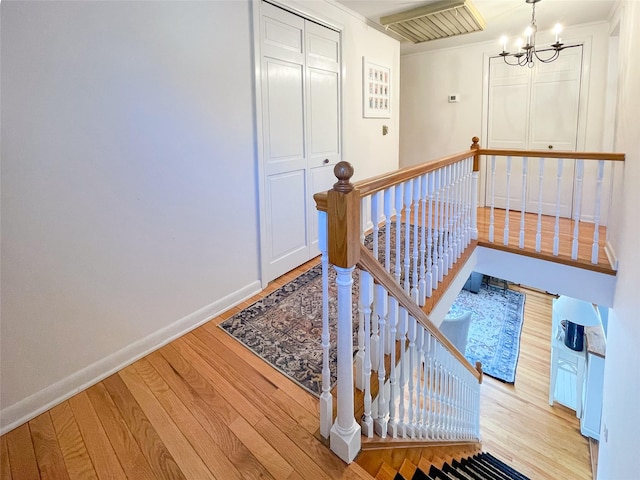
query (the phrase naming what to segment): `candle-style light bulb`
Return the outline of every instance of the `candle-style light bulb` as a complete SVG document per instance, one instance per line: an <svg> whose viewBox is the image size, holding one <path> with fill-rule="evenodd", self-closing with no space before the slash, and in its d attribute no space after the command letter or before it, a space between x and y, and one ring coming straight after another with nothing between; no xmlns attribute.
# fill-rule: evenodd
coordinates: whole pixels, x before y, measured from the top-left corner
<svg viewBox="0 0 640 480"><path fill-rule="evenodd" d="M522 52L523 40L520 38L518 38L516 42L518 49L518 53L520 53Z"/></svg>
<svg viewBox="0 0 640 480"><path fill-rule="evenodd" d="M503 51L504 52L506 52L507 43L508 39L506 36L502 36L500 42L501 40Z"/></svg>
<svg viewBox="0 0 640 480"><path fill-rule="evenodd" d="M532 27L530 26L526 28L525 33L527 45L531 45L531 38L533 31Z"/></svg>
<svg viewBox="0 0 640 480"><path fill-rule="evenodd" d="M556 44L559 43L560 38L559 37L560 32L562 31L562 27L560 23L556 24L553 31L554 31L555 35L555 42Z"/></svg>

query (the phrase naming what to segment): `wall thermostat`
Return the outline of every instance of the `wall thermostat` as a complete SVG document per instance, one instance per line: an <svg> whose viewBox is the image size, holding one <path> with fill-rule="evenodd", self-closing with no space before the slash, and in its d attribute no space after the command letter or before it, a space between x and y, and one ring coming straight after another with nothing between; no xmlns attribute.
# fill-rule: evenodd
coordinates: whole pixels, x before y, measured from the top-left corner
<svg viewBox="0 0 640 480"><path fill-rule="evenodd" d="M448 102L451 103L456 103L460 101L460 95L458 94L449 94L448 97Z"/></svg>

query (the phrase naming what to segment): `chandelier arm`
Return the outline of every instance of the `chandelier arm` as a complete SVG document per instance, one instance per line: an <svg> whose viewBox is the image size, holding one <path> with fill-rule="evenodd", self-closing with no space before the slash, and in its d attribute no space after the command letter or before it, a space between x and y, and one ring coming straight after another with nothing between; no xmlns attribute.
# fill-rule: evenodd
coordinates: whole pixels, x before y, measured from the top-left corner
<svg viewBox="0 0 640 480"><path fill-rule="evenodd" d="M549 63L554 61L559 58L560 52L565 49L580 46L580 44L570 45L564 46L558 36L558 30L556 33L556 42L550 46L552 47L539 50L535 48L537 29L535 14L536 14L536 5L540 0L524 0L532 5L531 23L527 30L527 42L526 46L522 46L522 42L520 39L520 52L512 54L506 51L506 37L503 37L503 52L499 54L507 65L514 66L528 66L532 68L536 60L542 63ZM547 52L549 51L553 52L548 57L539 56L539 52ZM506 59L511 56L516 60L512 63ZM524 47L524 53L522 50Z"/></svg>

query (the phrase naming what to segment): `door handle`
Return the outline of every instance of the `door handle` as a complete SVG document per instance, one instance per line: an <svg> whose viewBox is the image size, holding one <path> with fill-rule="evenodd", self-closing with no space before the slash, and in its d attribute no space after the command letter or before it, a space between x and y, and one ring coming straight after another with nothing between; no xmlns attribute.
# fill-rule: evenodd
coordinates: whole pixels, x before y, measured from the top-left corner
<svg viewBox="0 0 640 480"><path fill-rule="evenodd" d="M327 164L329 163L329 159L328 158L323 160L323 164Z"/></svg>
<svg viewBox="0 0 640 480"><path fill-rule="evenodd" d="M553 149L553 145L548 145L548 149Z"/></svg>

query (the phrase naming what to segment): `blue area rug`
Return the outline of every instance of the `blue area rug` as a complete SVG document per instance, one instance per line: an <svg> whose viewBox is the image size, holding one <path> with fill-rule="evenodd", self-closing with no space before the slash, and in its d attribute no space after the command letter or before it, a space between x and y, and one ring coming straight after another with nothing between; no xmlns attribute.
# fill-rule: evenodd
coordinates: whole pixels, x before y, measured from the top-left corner
<svg viewBox="0 0 640 480"><path fill-rule="evenodd" d="M520 340L523 322L525 294L489 285L483 284L477 294L462 289L451 309L452 313L460 309L473 311L465 354L466 358L474 365L476 361L480 361L485 374L507 383L515 383L515 375L520 349Z"/></svg>

